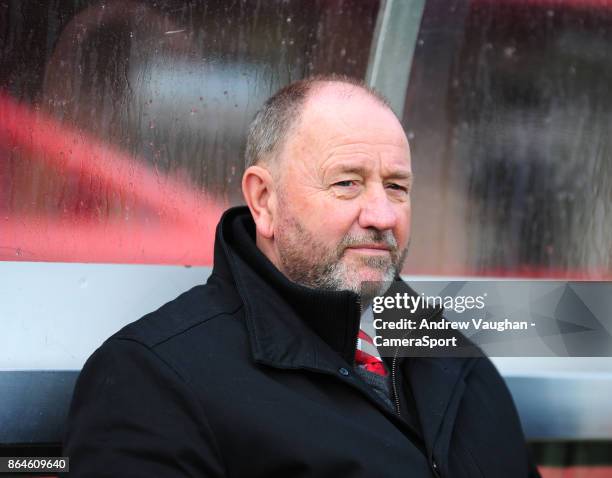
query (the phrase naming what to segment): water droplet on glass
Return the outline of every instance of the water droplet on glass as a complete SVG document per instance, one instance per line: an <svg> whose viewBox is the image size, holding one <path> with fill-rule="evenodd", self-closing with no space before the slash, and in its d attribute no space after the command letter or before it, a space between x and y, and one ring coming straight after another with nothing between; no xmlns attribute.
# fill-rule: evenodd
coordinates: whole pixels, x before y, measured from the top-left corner
<svg viewBox="0 0 612 478"><path fill-rule="evenodd" d="M516 48L512 46L510 46L505 48L504 49L504 55L509 58L514 56L514 55L516 52Z"/></svg>

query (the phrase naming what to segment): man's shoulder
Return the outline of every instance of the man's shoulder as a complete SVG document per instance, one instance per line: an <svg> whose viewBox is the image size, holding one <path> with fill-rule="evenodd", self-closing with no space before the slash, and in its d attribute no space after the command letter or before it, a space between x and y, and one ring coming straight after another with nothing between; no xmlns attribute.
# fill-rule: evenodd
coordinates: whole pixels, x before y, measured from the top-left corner
<svg viewBox="0 0 612 478"><path fill-rule="evenodd" d="M207 283L196 286L163 305L158 309L127 325L108 339L125 339L135 341L151 348L177 337L201 332L210 323L216 319L220 319L235 315L242 310L242 302L232 285L217 277L211 277Z"/></svg>

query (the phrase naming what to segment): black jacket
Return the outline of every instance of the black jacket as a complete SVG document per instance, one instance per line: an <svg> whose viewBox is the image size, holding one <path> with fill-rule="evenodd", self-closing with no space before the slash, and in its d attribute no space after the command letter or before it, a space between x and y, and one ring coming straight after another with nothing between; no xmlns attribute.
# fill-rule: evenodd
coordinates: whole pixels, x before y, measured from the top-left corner
<svg viewBox="0 0 612 478"><path fill-rule="evenodd" d="M489 360L481 358L406 359L398 361L396 372L399 392L399 414L389 409L352 371L360 315L355 293L316 291L289 282L255 247L253 222L247 208L234 208L225 213L217 230L213 272L205 285L196 287L112 336L87 361L77 383L66 430L64 454L70 457L70 477L280 477L391 477L516 478L539 475L530 465L516 411L505 384Z"/></svg>

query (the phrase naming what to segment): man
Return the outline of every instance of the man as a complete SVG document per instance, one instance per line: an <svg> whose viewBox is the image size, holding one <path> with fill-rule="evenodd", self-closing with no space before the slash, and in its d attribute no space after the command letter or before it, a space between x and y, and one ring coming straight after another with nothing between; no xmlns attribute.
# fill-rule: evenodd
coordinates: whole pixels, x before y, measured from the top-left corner
<svg viewBox="0 0 612 478"><path fill-rule="evenodd" d="M528 460L521 429L511 398L498 373L487 359L381 359L363 330L369 321L358 296L362 282L398 279L410 238L410 193L412 178L409 146L400 123L381 97L356 81L338 77L320 77L291 84L269 99L251 124L246 151L247 166L242 184L247 206L228 210L217 228L213 272L206 285L195 288L112 336L89 358L78 381L67 426L64 454L71 457L71 476L197 477L513 477L539 476Z"/></svg>

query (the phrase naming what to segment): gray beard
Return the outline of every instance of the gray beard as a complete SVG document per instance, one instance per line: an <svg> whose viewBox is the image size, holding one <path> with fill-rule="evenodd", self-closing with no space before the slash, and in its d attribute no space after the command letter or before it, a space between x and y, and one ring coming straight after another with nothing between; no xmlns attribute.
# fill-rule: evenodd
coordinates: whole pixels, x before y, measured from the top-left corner
<svg viewBox="0 0 612 478"><path fill-rule="evenodd" d="M293 282L315 289L339 291L348 290L362 295L362 299L369 302L374 296L383 294L401 270L407 254L408 247L399 252L395 239L390 231L370 230L358 237L347 234L334 249L326 248L294 218L283 219L281 225L282 234L277 235L279 259L284 273ZM359 258L364 266L384 272L380 282L356 283L350 281L352 272L341 259L348 247L366 243L385 244L390 250L389 257L372 256Z"/></svg>

